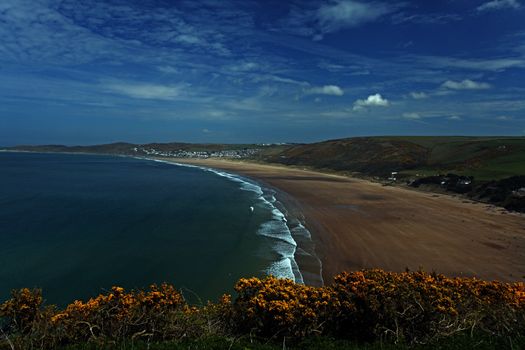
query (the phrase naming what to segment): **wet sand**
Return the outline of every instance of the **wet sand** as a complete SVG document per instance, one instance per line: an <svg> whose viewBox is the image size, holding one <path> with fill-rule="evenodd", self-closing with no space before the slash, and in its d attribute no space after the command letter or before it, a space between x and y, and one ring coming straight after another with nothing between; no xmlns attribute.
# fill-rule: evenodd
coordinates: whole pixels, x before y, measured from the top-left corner
<svg viewBox="0 0 525 350"><path fill-rule="evenodd" d="M525 281L525 215L505 212L505 210L451 196L428 193L397 187L387 186L363 180L286 167L234 161L182 159L177 161L225 170L248 177L281 191L284 204L290 204L304 214L306 226L312 234L317 254L322 262L322 272L325 282L329 283L336 273L366 268L380 268L391 271L416 270L420 268L453 276L475 276L482 279L508 281ZM308 266L300 268L308 270Z"/></svg>

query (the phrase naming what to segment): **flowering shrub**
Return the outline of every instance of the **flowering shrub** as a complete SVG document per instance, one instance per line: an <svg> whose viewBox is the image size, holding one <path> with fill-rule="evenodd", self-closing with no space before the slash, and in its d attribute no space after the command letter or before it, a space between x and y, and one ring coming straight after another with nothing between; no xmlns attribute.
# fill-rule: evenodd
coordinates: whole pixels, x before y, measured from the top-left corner
<svg viewBox="0 0 525 350"><path fill-rule="evenodd" d="M122 287L113 287L109 293L92 298L86 302L76 301L61 310L54 308L41 308L42 299L40 290L30 291L26 289L13 292L12 298L0 306L0 317L8 319L12 334L27 334L26 339L38 338L41 342L52 345L112 339L120 340L146 337L154 339L164 339L181 337L188 331L189 327L180 327L194 314L195 310L187 305L181 293L172 286L167 284L163 284L159 286L153 284L148 291L134 291L127 293Z"/></svg>
<svg viewBox="0 0 525 350"><path fill-rule="evenodd" d="M234 286L238 295L233 301L227 294L217 302L198 307L187 305L181 293L172 286L166 284L150 286L149 290L126 292L123 288L113 287L110 292L84 302L78 300L61 310L53 306L43 307L41 291L25 289L13 291L12 298L0 305L0 322L6 340L0 339L0 348L4 347L3 340L22 349L29 348L50 349L60 345L88 342L98 343L144 339L148 341L190 339L213 335L250 336L296 339L314 335L325 335L337 338L370 341L377 340L412 343L426 343L458 333L480 332L492 337L525 337L525 285L483 281L469 278L448 278L442 275L419 272L392 273L374 269L336 275L333 285L316 288L273 277L242 279Z"/></svg>
<svg viewBox="0 0 525 350"><path fill-rule="evenodd" d="M121 339L133 336L154 336L160 338L177 335L177 329L166 329L166 323L171 319L192 311L186 304L182 295L172 285L162 284L161 286L151 285L149 291L142 291L126 293L122 287L113 287L107 295L101 295L86 302L76 301L51 317L51 324L62 333L64 338L69 338L73 340L85 340L90 338L107 337Z"/></svg>
<svg viewBox="0 0 525 350"><path fill-rule="evenodd" d="M34 321L38 318L40 309L43 301L41 290L35 289L31 290L27 288L13 291L11 299L0 305L0 316L11 320L13 326L22 333L25 333L30 330Z"/></svg>
<svg viewBox="0 0 525 350"><path fill-rule="evenodd" d="M409 342L426 342L436 337L446 336L466 330L483 329L494 335L503 335L508 331L519 331L525 324L524 314L525 306L523 295L525 290L523 284L507 284L499 282L488 282L470 278L448 278L442 275L419 272L393 273L375 269L337 275L333 287L341 307L334 331L338 336L351 336L369 339L390 337L398 341L402 339Z"/></svg>
<svg viewBox="0 0 525 350"><path fill-rule="evenodd" d="M296 337L303 337L315 333L322 333L324 321L330 317L331 311L336 305L329 305L335 301L331 288L318 288L297 284L287 279L278 279L274 277L268 277L263 280L253 278L240 280L235 287L238 297L234 305L234 317L237 324L244 330L255 329L259 334L271 336L281 332L285 335L290 335Z"/></svg>
<svg viewBox="0 0 525 350"><path fill-rule="evenodd" d="M414 343L431 341L437 338L468 330L480 329L496 336L511 335L525 329L525 289L523 284L508 284L497 282L489 282L466 278L448 278L442 275L419 272L394 273L376 269L336 275L333 286L317 288L296 284L289 280L282 280L271 277L261 280L254 278L240 280L235 288L239 295L234 305L236 322L243 331L254 331L264 336L284 335L294 337L302 337L313 334L324 334L338 337L370 341L384 339Z"/></svg>

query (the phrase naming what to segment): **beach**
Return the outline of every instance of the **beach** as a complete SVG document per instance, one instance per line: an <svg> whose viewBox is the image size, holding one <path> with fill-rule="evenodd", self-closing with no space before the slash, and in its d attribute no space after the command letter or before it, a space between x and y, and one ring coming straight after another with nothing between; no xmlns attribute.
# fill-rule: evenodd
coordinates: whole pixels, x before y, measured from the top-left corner
<svg viewBox="0 0 525 350"><path fill-rule="evenodd" d="M419 270L433 271L451 276L476 277L482 279L512 282L525 280L525 215L508 212L504 209L470 201L463 198L417 191L400 187L386 186L365 180L282 166L215 159L163 159L175 162L214 168L245 176L278 191L278 199L290 210L300 212L295 215L304 215L305 226L311 232L316 253L322 263L322 275L325 283L330 283L334 276L343 271L351 271L367 268L379 268L391 271ZM316 273L309 265L303 266L298 258L299 266L305 276Z"/></svg>

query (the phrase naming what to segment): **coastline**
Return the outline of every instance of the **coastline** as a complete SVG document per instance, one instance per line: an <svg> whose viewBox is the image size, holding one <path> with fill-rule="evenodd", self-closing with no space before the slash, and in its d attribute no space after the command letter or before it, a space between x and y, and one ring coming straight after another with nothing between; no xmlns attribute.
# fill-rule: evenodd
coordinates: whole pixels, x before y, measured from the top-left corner
<svg viewBox="0 0 525 350"><path fill-rule="evenodd" d="M316 254L315 245L298 203L294 198L277 188L255 178L245 177L241 174L200 164L194 164L190 162L180 161L181 159L157 157L140 157L131 155L90 153L82 152L44 152L8 150L4 152L13 153L62 154L81 155L112 156L152 161L156 161L181 166L187 166L199 168L205 171L209 171L237 182L241 183L241 189L245 184L249 187L256 187L248 190L255 192L262 191L261 193L257 193L262 201L277 211L272 221L283 221L295 246L293 256L290 260L293 277L296 282L314 286L320 286L324 284L322 272L322 266L320 258ZM267 272L279 275L279 265L284 263L284 261L275 261L275 265L269 267ZM277 237L270 232L263 235L279 240L287 241L286 237Z"/></svg>
<svg viewBox="0 0 525 350"><path fill-rule="evenodd" d="M187 163L168 158L156 157L133 157L142 160L158 161L179 166L187 166L199 168L205 171L210 171L219 176L222 176L234 181L241 183L241 188L245 185L252 187L250 190L257 193L262 201L277 211L274 215L274 219L279 221L283 220L286 227L295 246L292 259L282 256L290 261L294 279L298 283L302 283L313 286L321 286L325 283L323 281L321 260L317 257L311 235L305 225L304 218L293 198L287 195L278 189L256 180L202 165ZM279 265L280 261L276 261L275 265ZM286 238L274 237L279 240ZM268 235L274 236L273 232Z"/></svg>
<svg viewBox="0 0 525 350"><path fill-rule="evenodd" d="M158 156L159 160L180 164L184 163L240 175L275 190L279 201L288 209L303 218L304 225L311 234L316 254L322 262L322 278L329 284L335 274L345 271L351 271L367 268L379 268L395 272L422 269L452 276L476 277L482 279L509 282L523 282L525 278L525 214L509 212L502 208L449 195L414 190L396 186L383 186L379 183L358 178L278 165L233 160L213 159L164 158ZM308 269L303 267L303 275L308 275ZM134 156L117 154L113 156L130 157ZM60 152L29 152L34 153L64 153Z"/></svg>
<svg viewBox="0 0 525 350"><path fill-rule="evenodd" d="M349 271L367 268L380 268L391 271L418 270L434 271L451 276L475 277L488 280L498 280L507 282L522 281L525 275L525 215L495 209L489 206L450 196L413 191L399 187L387 186L365 180L287 167L238 161L211 159L170 159L174 162L197 165L223 170L244 176L275 189L281 194L279 199L286 207L304 214L306 228L311 232L316 252L322 262L324 281L329 283L335 275L345 270Z"/></svg>
<svg viewBox="0 0 525 350"><path fill-rule="evenodd" d="M281 190L259 180L255 179L263 188L264 191L271 191L276 200L274 203L278 210L283 213L286 219L286 223L293 239L296 243L296 249L294 253L294 259L302 278L303 283L307 285L319 287L324 285L324 280L322 272L322 264L321 260L317 255L313 239L299 205L295 199Z"/></svg>

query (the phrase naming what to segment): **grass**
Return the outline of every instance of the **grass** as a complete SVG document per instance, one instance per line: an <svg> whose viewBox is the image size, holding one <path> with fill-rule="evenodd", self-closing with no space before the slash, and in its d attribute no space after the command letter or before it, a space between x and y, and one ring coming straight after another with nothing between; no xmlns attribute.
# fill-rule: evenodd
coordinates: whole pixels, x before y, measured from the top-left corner
<svg viewBox="0 0 525 350"><path fill-rule="evenodd" d="M408 141L429 148L429 156L426 164L412 169L406 169L399 172L408 176L429 176L448 173L455 173L459 175L473 176L477 182L481 182L501 179L513 176L525 174L525 139L513 137L400 137L395 139Z"/></svg>

